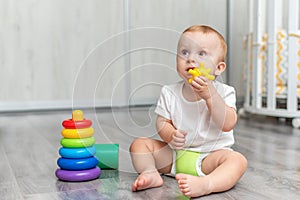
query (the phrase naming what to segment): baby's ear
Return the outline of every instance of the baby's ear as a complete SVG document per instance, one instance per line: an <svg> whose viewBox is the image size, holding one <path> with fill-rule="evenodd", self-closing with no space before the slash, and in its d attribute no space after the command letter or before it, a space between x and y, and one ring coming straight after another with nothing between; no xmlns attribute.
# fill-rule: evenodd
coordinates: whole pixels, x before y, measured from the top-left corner
<svg viewBox="0 0 300 200"><path fill-rule="evenodd" d="M226 63L224 62L219 62L216 69L215 74L217 76L221 75L223 71L224 72L226 68Z"/></svg>

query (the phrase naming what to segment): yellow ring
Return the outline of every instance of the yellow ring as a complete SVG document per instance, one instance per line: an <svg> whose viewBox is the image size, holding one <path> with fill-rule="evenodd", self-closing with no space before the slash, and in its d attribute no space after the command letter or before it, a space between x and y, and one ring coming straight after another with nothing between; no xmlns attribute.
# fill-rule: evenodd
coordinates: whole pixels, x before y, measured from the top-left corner
<svg viewBox="0 0 300 200"><path fill-rule="evenodd" d="M87 138L93 136L94 132L94 129L90 127L91 128L77 129L63 129L61 133L64 138L70 138L74 139L83 138Z"/></svg>

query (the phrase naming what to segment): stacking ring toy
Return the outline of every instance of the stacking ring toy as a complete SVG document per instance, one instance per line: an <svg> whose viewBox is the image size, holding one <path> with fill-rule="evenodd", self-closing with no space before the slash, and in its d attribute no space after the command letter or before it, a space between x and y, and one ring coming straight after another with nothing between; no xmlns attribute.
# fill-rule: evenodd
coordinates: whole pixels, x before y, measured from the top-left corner
<svg viewBox="0 0 300 200"><path fill-rule="evenodd" d="M94 137L90 137L88 138L76 139L62 138L60 142L63 147L70 148L79 148L88 147L92 146L95 142L95 141Z"/></svg>
<svg viewBox="0 0 300 200"><path fill-rule="evenodd" d="M62 147L59 149L59 153L61 157L66 158L84 158L94 156L96 152L96 148L93 146L85 148L66 148Z"/></svg>
<svg viewBox="0 0 300 200"><path fill-rule="evenodd" d="M57 161L58 166L62 169L67 170L84 170L93 168L97 166L98 162L98 160L94 157L90 157L86 158L75 159L63 158L59 158Z"/></svg>
<svg viewBox="0 0 300 200"><path fill-rule="evenodd" d="M98 167L96 167L88 170L70 171L61 169L57 169L55 173L57 177L61 180L66 181L70 181L75 182L92 180L97 178L99 177L101 173L101 169Z"/></svg>
<svg viewBox="0 0 300 200"><path fill-rule="evenodd" d="M92 125L92 121L87 119L84 119L83 114L84 113L80 110L74 110L72 114L72 119L64 120L62 124L63 127L67 129L77 129L88 128Z"/></svg>
<svg viewBox="0 0 300 200"><path fill-rule="evenodd" d="M86 128L82 129L63 129L61 133L64 138L85 138L93 136L94 130L93 128Z"/></svg>

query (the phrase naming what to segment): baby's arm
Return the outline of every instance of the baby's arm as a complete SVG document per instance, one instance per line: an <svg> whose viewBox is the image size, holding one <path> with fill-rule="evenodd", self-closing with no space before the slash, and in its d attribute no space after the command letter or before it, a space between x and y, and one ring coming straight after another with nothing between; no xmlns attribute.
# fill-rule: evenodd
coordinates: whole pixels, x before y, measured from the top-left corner
<svg viewBox="0 0 300 200"><path fill-rule="evenodd" d="M215 91L210 93L212 94L210 96L207 100L206 98L206 103L211 114L212 118L215 123L221 130L226 132L232 130L234 127L237 121L237 114L235 109L227 105L222 98L213 86L210 90L215 90Z"/></svg>
<svg viewBox="0 0 300 200"><path fill-rule="evenodd" d="M191 84L196 94L198 94L200 98L204 99L205 100L212 117L212 118L215 123L221 130L225 132L229 131L233 129L237 121L237 114L235 109L226 105L224 101L217 91L212 82L203 77L198 77L194 79L194 80Z"/></svg>
<svg viewBox="0 0 300 200"><path fill-rule="evenodd" d="M173 149L182 149L185 143L185 137L187 133L181 130L177 130L173 125L172 121L165 118L159 115L158 115L156 123L156 125L158 133L159 134L163 141L171 145Z"/></svg>

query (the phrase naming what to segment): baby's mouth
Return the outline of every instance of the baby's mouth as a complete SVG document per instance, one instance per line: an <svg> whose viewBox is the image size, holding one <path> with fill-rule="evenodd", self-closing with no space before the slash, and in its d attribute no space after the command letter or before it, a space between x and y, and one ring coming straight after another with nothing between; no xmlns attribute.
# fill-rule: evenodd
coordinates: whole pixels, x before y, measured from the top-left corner
<svg viewBox="0 0 300 200"><path fill-rule="evenodd" d="M187 69L188 72L190 69L194 69L196 67L194 66L189 66Z"/></svg>

